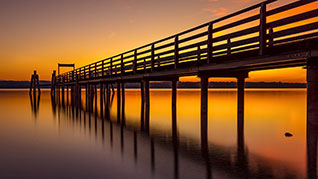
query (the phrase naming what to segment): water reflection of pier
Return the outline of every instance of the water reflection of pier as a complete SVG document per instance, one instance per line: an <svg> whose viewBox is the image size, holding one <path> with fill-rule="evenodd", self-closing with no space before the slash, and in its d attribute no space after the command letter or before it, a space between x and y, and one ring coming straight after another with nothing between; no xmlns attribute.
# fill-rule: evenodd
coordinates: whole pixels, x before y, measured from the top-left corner
<svg viewBox="0 0 318 179"><path fill-rule="evenodd" d="M31 79L30 86L29 94L31 106L31 109L33 113L35 118L37 118L38 113L39 109L39 106L41 94L39 81L39 77L36 71L33 72L35 73L31 75Z"/></svg>
<svg viewBox="0 0 318 179"><path fill-rule="evenodd" d="M115 96L115 92L111 90L107 91L109 98L102 96L102 101L98 106L95 88L91 92L92 99L86 102L84 98L78 104L72 105L72 95L63 102L56 96L52 100L52 108L57 109L59 124L62 125L67 121L71 121L75 127L82 128L95 138L97 142L110 146L115 156L121 156L150 171L155 175L164 175L168 178L218 178L222 177L233 178L268 178L277 177L277 173L274 172L276 167L280 168L286 164L282 163L277 164L278 166L273 165L265 158L249 153L244 143L244 124L243 115L238 115L237 136L237 145L235 149L214 144L209 143L206 136L201 135L201 142L195 141L191 141L189 146L189 140L185 141L179 139L177 126L176 103L176 99L172 104L172 129L170 137L160 137L152 135L147 128L143 118L141 116L141 124L145 124L139 126L116 122L109 119L117 119L117 116L110 116L109 108ZM315 129L308 128L307 147L307 172L308 178L315 178L317 174L317 133ZM286 166L286 170L280 173L279 178L296 177L294 172ZM176 91L172 90L172 99L176 98ZM252 157L253 163L250 162Z"/></svg>
<svg viewBox="0 0 318 179"><path fill-rule="evenodd" d="M35 92L32 96L31 94L29 95L30 99L31 109L35 117L37 117L39 109L40 97L42 95L38 94L37 96Z"/></svg>

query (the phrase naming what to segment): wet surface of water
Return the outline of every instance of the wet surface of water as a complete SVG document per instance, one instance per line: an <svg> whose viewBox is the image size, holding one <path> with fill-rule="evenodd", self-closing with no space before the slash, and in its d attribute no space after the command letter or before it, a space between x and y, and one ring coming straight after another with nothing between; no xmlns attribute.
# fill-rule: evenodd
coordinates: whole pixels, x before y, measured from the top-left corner
<svg viewBox="0 0 318 179"><path fill-rule="evenodd" d="M171 90L151 90L150 97L150 111L149 132L141 130L141 105L140 92L136 90L126 90L125 125L117 124L116 94L110 110L110 119L101 118L100 100L98 94L97 111L87 112L85 104L85 91L82 92L82 110L63 103L57 99L52 100L49 91L42 91L40 99L30 98L27 90L0 90L0 178L20 177L37 178L274 178L305 178L315 173L317 169L316 160L316 149L317 138L316 133L309 130L307 139L306 120L306 90L254 90L250 89L245 92L245 109L244 126L237 126L237 103L235 90L209 90L209 106L207 142L201 141L200 124L200 90L178 90L177 97L177 126L172 128ZM293 133L293 137L285 137L285 132Z"/></svg>

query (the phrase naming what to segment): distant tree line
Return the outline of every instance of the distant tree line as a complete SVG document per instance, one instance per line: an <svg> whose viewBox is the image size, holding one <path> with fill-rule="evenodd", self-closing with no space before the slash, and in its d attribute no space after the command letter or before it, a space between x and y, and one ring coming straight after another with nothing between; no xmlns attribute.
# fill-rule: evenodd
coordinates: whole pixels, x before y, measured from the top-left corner
<svg viewBox="0 0 318 179"><path fill-rule="evenodd" d="M29 88L30 86L30 82L28 81L0 81L0 88L4 89L5 88L15 89L15 88L19 89L17 88ZM40 85L46 85L50 84L50 81L40 81ZM44 87L47 88L51 88L48 86Z"/></svg>

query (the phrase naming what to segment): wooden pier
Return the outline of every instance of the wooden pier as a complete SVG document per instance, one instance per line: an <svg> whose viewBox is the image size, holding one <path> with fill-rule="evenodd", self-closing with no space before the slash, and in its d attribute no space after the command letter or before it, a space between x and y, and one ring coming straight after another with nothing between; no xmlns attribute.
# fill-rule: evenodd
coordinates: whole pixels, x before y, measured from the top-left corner
<svg viewBox="0 0 318 179"><path fill-rule="evenodd" d="M208 80L212 77L236 78L238 93L238 125L243 127L244 119L244 84L249 72L260 70L302 66L307 68L308 102L307 120L309 125L318 125L318 17L317 0L301 0L271 9L266 6L276 1L269 0L201 25L163 39L73 70L66 73L57 75L53 71L52 80L52 95L57 95L65 102L65 88L71 88L71 103L81 109L81 89L86 88L85 99L87 111L93 111L93 106L97 107L97 88L100 87L101 117L109 116L109 109L114 93L113 85L117 87L117 122L125 124L125 83L140 82L142 103L141 110L141 121L142 129L149 132L150 104L149 85L151 81L172 81L172 120L172 125L176 127L176 94L178 77L189 76L198 76L201 80L201 136L203 149L207 143L208 103ZM311 4L317 8L293 14L287 12ZM278 15L282 17L278 20L273 17Z"/></svg>

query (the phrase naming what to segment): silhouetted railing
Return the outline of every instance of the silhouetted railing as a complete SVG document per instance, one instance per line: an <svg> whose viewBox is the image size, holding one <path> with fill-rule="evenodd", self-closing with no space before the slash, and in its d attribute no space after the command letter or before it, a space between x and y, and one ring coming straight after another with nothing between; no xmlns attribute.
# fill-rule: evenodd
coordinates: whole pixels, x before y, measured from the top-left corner
<svg viewBox="0 0 318 179"><path fill-rule="evenodd" d="M312 3L317 2L317 0L302 0L269 10L267 10L267 5L277 0L268 0L237 12L177 34L120 54L74 70L57 76L57 82L72 82L78 80L87 80L119 76L158 71L169 69L175 69L189 65L200 65L218 62L221 60L214 60L217 58L246 52L255 51L258 56L266 55L268 50L277 46L299 41L310 38L318 37L318 23L317 19L312 19L318 17L318 9L310 10L293 15L286 13L289 10L294 9ZM274 16L281 15L285 12L284 17L280 17L279 20L267 21ZM305 20L313 20L304 24ZM247 17L240 17L245 13ZM230 19L233 19L228 23L225 22Z"/></svg>

